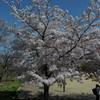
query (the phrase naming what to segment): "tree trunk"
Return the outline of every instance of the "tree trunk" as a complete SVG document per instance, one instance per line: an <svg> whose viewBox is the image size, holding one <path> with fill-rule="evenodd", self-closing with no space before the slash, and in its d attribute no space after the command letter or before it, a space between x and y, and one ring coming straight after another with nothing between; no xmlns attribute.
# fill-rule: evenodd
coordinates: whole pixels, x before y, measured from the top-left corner
<svg viewBox="0 0 100 100"><path fill-rule="evenodd" d="M66 82L65 78L64 77L63 84L63 92L65 92Z"/></svg>
<svg viewBox="0 0 100 100"><path fill-rule="evenodd" d="M47 84L43 84L44 86L44 100L49 100L49 86ZM46 63L43 67L44 67L43 72L44 70L44 74L47 80L51 75L51 73L49 73L49 70Z"/></svg>
<svg viewBox="0 0 100 100"><path fill-rule="evenodd" d="M49 85L48 87L45 83L44 85L44 100L49 100Z"/></svg>
<svg viewBox="0 0 100 100"><path fill-rule="evenodd" d="M2 82L3 75L0 75L0 82Z"/></svg>
<svg viewBox="0 0 100 100"><path fill-rule="evenodd" d="M65 92L65 84L63 84L63 92Z"/></svg>
<svg viewBox="0 0 100 100"><path fill-rule="evenodd" d="M2 77L0 77L0 83L2 81Z"/></svg>

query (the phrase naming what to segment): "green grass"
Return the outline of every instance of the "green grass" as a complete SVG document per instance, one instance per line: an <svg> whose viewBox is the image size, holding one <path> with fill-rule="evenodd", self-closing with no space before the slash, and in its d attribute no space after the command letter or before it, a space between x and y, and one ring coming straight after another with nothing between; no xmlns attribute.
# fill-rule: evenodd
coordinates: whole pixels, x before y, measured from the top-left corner
<svg viewBox="0 0 100 100"><path fill-rule="evenodd" d="M0 82L0 100L17 100L17 96L16 92L19 87L20 87L23 82L21 82L15 79L8 81Z"/></svg>
<svg viewBox="0 0 100 100"><path fill-rule="evenodd" d="M0 85L0 91L15 91L19 88L22 83L18 81L12 81L14 82L8 81L6 82L1 82Z"/></svg>

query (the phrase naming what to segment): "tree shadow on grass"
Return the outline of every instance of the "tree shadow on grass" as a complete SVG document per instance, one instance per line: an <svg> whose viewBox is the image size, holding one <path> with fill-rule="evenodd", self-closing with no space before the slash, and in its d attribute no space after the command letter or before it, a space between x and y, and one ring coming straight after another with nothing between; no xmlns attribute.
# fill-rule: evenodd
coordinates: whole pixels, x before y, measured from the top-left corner
<svg viewBox="0 0 100 100"><path fill-rule="evenodd" d="M13 91L0 91L0 100L17 100L17 96L16 91L11 92Z"/></svg>
<svg viewBox="0 0 100 100"><path fill-rule="evenodd" d="M95 96L92 94L87 94L81 93L83 94L70 94L66 95L68 94L61 96L58 95L52 96L52 94L50 94L49 100L95 100ZM43 93L38 93L37 98L36 96L36 100L44 100L43 97ZM53 95L54 95L54 94L53 93Z"/></svg>
<svg viewBox="0 0 100 100"><path fill-rule="evenodd" d="M44 100L43 97L43 93L42 92L38 92L37 95L31 94L31 91L19 90L21 91L17 91L18 99L19 100Z"/></svg>
<svg viewBox="0 0 100 100"><path fill-rule="evenodd" d="M57 95L53 96L55 94L51 95L53 94L50 94L49 100L95 100L95 96L92 94L87 94L81 93L83 94L68 94L61 96ZM31 95L30 92L31 91L17 91L20 93L18 93L20 97L22 97L22 99L20 98L21 99L11 99L12 100L44 100L43 97L43 92L38 92L37 95L33 95L35 94ZM7 99L7 100L11 100L9 99ZM5 98L4 100L6 100ZM1 99L0 98L0 100L1 100Z"/></svg>

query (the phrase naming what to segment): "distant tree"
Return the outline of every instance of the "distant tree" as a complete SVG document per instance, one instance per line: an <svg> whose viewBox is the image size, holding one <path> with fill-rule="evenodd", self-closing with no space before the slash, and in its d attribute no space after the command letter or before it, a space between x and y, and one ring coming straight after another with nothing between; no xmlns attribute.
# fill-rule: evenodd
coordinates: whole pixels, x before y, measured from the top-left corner
<svg viewBox="0 0 100 100"><path fill-rule="evenodd" d="M87 79L91 78L91 79L95 81L100 82L100 58L99 60L96 54L92 52L92 54L87 56L85 56L85 60L82 61L82 63L81 67L78 68L81 68L82 71L84 71Z"/></svg>
<svg viewBox="0 0 100 100"><path fill-rule="evenodd" d="M6 24L7 24L5 20L3 19L1 19L0 22L0 46L2 46L2 44L3 44L5 40L4 37L5 37L9 34L7 34L7 29Z"/></svg>
<svg viewBox="0 0 100 100"><path fill-rule="evenodd" d="M29 6L25 6L27 7L23 9L18 5L22 5L19 3L23 0L16 0L17 4L13 1L13 3L11 6L7 1L3 0L14 12L10 14L20 19L18 20L24 24L17 28L19 29L13 29L12 27L12 30L16 35L18 37L14 42L13 48L15 52L14 53L14 62L13 64L17 70L16 71L21 74L22 74L22 78L24 78L28 76L29 81L33 82L33 77L38 81L44 84L44 100L48 100L49 98L49 86L55 82L61 82L66 78L70 78L70 80L77 79L77 81L82 83L81 76L81 72L80 74L78 70L77 72L77 68L81 63L80 58L85 58L81 56L89 55L90 51L86 49L86 51L84 54L84 49L85 47L93 49L95 48L95 46L93 47L90 45L95 44L99 44L99 39L100 35L99 30L100 23L99 19L100 17L100 13L99 0L95 1L96 0L90 0L90 7L87 8L83 13L81 17L72 18L74 17L70 15L68 15L68 10L64 11L57 6L51 7L50 4L51 0L31 0L33 5Z"/></svg>
<svg viewBox="0 0 100 100"><path fill-rule="evenodd" d="M4 44L8 45L6 44L9 43L10 38L11 40L11 34L9 26L10 27L14 27L14 25L9 25L6 21L5 19L0 19L0 46L4 46Z"/></svg>
<svg viewBox="0 0 100 100"><path fill-rule="evenodd" d="M9 56L12 56L13 52L11 48L12 44L12 40L13 41L15 37L13 33L12 34L11 26L13 28L16 26L14 25L10 25L5 21L7 20L1 19L0 22L0 82L5 74L6 77L7 75L6 74L11 70L7 70L10 69L11 65L11 62L13 61L10 61L11 57Z"/></svg>

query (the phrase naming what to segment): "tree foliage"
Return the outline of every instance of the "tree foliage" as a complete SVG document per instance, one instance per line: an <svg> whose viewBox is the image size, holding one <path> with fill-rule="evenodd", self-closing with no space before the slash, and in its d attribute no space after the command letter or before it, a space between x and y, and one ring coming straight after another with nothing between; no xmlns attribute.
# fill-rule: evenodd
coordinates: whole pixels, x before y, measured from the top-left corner
<svg viewBox="0 0 100 100"><path fill-rule="evenodd" d="M81 63L81 59L87 60L85 58L86 55L90 55L94 49L94 55L98 56L99 61L100 59L99 50L97 50L97 46L100 45L100 32L99 34L100 28L99 30L100 22L99 20L100 16L100 7L99 5L100 1L90 0L90 7L87 8L83 13L81 17L75 17L75 18L71 15L68 14L68 10L64 11L57 6L52 7L50 6L51 0L29 0L33 3L32 4L31 6L25 6L27 7L23 9L20 7L21 3L20 5L21 0L17 0L17 5L13 0L12 5L4 0L3 0L13 11L12 15L18 18L19 18L19 22L25 23L16 29L12 28L12 30L16 35L18 37L14 42L13 49L15 50L14 55L15 55L14 60L14 65L17 69L17 71L24 75L25 78L28 75L32 76L40 82L44 84L44 91L46 96L44 100L48 100L48 94L46 94L46 91L49 91L48 87L55 82L59 82L60 81L65 79L63 78L77 79L77 81L82 82L81 77L81 72L80 74L78 70L77 72L77 68ZM37 72L41 70L41 74Z"/></svg>

